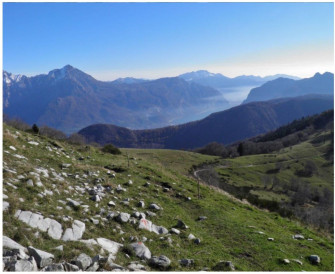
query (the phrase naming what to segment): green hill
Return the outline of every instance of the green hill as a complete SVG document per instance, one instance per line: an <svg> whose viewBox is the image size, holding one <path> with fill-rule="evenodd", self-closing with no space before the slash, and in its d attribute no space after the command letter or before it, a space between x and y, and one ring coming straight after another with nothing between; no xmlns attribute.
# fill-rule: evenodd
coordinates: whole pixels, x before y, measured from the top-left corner
<svg viewBox="0 0 335 274"><path fill-rule="evenodd" d="M152 256L166 255L172 262L165 270L179 271L218 270L229 270L217 264L221 261L231 261L237 271L334 271L333 248L333 236L329 233L321 232L299 223L240 201L214 188L200 184L200 199L198 199L198 184L190 172L197 166L221 161L218 157L208 156L189 152L166 150L122 149L122 155L115 155L104 153L98 148L86 146L76 146L16 130L4 124L3 139L3 192L4 196L3 227L3 234L25 247L31 246L53 254L55 263L70 262L82 252L92 257L98 254L106 258L111 252L99 245L89 244L80 240L64 241L54 236L49 229L47 233L33 226L32 219L28 225L13 215L20 216L18 210L41 214L45 219L49 218L60 224L64 232L66 228L72 228L76 219L86 225L81 240L105 238L123 245L114 257L107 262L100 258L98 268L108 270L118 268L115 264L129 269L130 262L138 261L147 270L163 270L148 260L142 260L136 256L130 244L142 241L151 251ZM118 215L117 211L131 214L137 211L146 213L146 218L158 226L162 226L170 231L181 219L189 228L178 228L180 234L157 234L138 228L140 220L135 218L123 223L112 217L112 212ZM258 156L242 157L230 161L232 177L233 172L241 172L231 167L252 163L264 164L264 160L269 161L269 166L265 170L273 168L272 156L262 157ZM279 157L287 159L297 152L298 148L283 152ZM309 255L318 255L322 261L318 264L312 264L309 259ZM178 262L183 259L192 259L189 266L183 266ZM156 211L149 208L150 203L156 203L161 209ZM191 233L201 242L196 243L188 238ZM292 239L297 233L304 236L303 240ZM234 179L235 183L243 184L246 179ZM249 185L257 176L250 173ZM144 208L137 207L141 199L145 204ZM95 195L99 195L100 201L91 200ZM331 173L322 175L327 180L331 177ZM63 251L53 249L63 244ZM318 168L324 163L320 156ZM199 216L206 216L205 220L198 221ZM70 199L80 203L77 207ZM244 173L249 174L247 169L241 169ZM287 259L291 262L287 264L282 259Z"/></svg>

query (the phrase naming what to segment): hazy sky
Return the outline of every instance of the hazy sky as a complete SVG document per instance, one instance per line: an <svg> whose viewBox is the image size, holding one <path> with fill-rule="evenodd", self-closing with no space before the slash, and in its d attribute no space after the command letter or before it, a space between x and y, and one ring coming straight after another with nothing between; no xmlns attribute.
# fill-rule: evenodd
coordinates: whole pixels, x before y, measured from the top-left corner
<svg viewBox="0 0 335 274"><path fill-rule="evenodd" d="M279 73L284 73L304 77L311 76L316 72L333 71L334 61L334 25L333 3L3 3L3 69L16 74L36 75L69 64L82 70L101 80L110 80L125 76L149 78L157 78L167 76L175 76L185 72L204 69L230 76L249 74L264 76Z"/></svg>

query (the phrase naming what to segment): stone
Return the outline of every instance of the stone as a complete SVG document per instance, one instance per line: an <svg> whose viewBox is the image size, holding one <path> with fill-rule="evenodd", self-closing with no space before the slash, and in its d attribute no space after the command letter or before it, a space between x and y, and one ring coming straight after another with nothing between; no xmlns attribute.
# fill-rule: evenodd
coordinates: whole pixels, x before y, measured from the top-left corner
<svg viewBox="0 0 335 274"><path fill-rule="evenodd" d="M156 215L156 213L150 211L146 211L146 214L151 217L155 217Z"/></svg>
<svg viewBox="0 0 335 274"><path fill-rule="evenodd" d="M292 259L292 261L293 261L299 264L299 265L303 265L303 264L300 260L296 259Z"/></svg>
<svg viewBox="0 0 335 274"><path fill-rule="evenodd" d="M297 234L293 236L293 239L301 240L304 239L304 236L299 234Z"/></svg>
<svg viewBox="0 0 335 274"><path fill-rule="evenodd" d="M22 260L23 259L27 259L30 257L21 249L13 249L11 250L7 249L3 249L3 255L4 257L8 256L13 258L14 259ZM13 261L12 259L11 261Z"/></svg>
<svg viewBox="0 0 335 274"><path fill-rule="evenodd" d="M94 195L90 198L92 201L99 202L100 202L101 199L99 195Z"/></svg>
<svg viewBox="0 0 335 274"><path fill-rule="evenodd" d="M105 238L98 238L96 239L98 244L99 245L105 250L110 253L110 254L114 259L116 255L121 247L123 247L123 245L119 243L115 242Z"/></svg>
<svg viewBox="0 0 335 274"><path fill-rule="evenodd" d="M145 243L140 242L136 242L131 244L130 244L136 256L142 259L150 259L151 257L151 253L149 249L143 244Z"/></svg>
<svg viewBox="0 0 335 274"><path fill-rule="evenodd" d="M61 167L62 167L62 169L68 168L72 165L71 164L63 163Z"/></svg>
<svg viewBox="0 0 335 274"><path fill-rule="evenodd" d="M125 223L129 221L130 215L131 214L121 212L116 218L117 221L121 223Z"/></svg>
<svg viewBox="0 0 335 274"><path fill-rule="evenodd" d="M142 271L146 271L146 270L145 266L144 266L137 262L131 262L127 267L130 271L134 271L138 272Z"/></svg>
<svg viewBox="0 0 335 274"><path fill-rule="evenodd" d="M194 260L192 259L182 259L180 260L179 261L180 265L183 266L188 267L193 265L194 264Z"/></svg>
<svg viewBox="0 0 335 274"><path fill-rule="evenodd" d="M30 211L21 211L18 217L19 220L27 224L29 224L30 216L31 218L32 212Z"/></svg>
<svg viewBox="0 0 335 274"><path fill-rule="evenodd" d="M92 218L90 218L90 220L94 225L98 225L99 224L99 220Z"/></svg>
<svg viewBox="0 0 335 274"><path fill-rule="evenodd" d="M144 201L139 201L137 205L139 207L144 208L145 206L145 205Z"/></svg>
<svg viewBox="0 0 335 274"><path fill-rule="evenodd" d="M188 227L183 221L179 220L178 221L176 227L179 228L184 229L188 229Z"/></svg>
<svg viewBox="0 0 335 274"><path fill-rule="evenodd" d="M138 228L140 229L144 229L150 232L152 231L152 222L143 218L139 221L139 224Z"/></svg>
<svg viewBox="0 0 335 274"><path fill-rule="evenodd" d="M4 211L8 210L10 205L9 202L5 201L3 201L3 211Z"/></svg>
<svg viewBox="0 0 335 274"><path fill-rule="evenodd" d="M84 270L85 270L91 265L92 261L91 257L90 257L84 253L81 253L76 259L71 262L73 263L79 267L79 269Z"/></svg>
<svg viewBox="0 0 335 274"><path fill-rule="evenodd" d="M22 250L24 252L28 252L28 250L24 247L21 245L17 243L13 240L6 236L3 236L2 239L3 239L2 241L3 249L10 249L8 250L18 249Z"/></svg>
<svg viewBox="0 0 335 274"><path fill-rule="evenodd" d="M51 272L65 272L63 264L59 263L55 264L52 264L45 267L40 271Z"/></svg>
<svg viewBox="0 0 335 274"><path fill-rule="evenodd" d="M109 201L108 204L108 206L115 206L115 203L113 201Z"/></svg>
<svg viewBox="0 0 335 274"><path fill-rule="evenodd" d="M171 228L170 231L172 233L178 235L180 234L180 230L179 230L175 228Z"/></svg>
<svg viewBox="0 0 335 274"><path fill-rule="evenodd" d="M152 224L151 229L151 231L157 234L167 234L168 232L168 231L165 227L161 226L158 226L154 224Z"/></svg>
<svg viewBox="0 0 335 274"><path fill-rule="evenodd" d="M149 209L157 210L157 211L162 209L160 208L162 207L160 207L156 204L152 203L154 204L150 204L149 207Z"/></svg>
<svg viewBox="0 0 335 274"><path fill-rule="evenodd" d="M48 231L48 235L52 238L57 240L61 239L61 238L63 231L62 227L60 223L52 219L51 218L50 225Z"/></svg>
<svg viewBox="0 0 335 274"><path fill-rule="evenodd" d="M274 238L269 238L266 240L270 241L274 241Z"/></svg>
<svg viewBox="0 0 335 274"><path fill-rule="evenodd" d="M288 259L283 259L283 263L286 264L290 264L290 260Z"/></svg>
<svg viewBox="0 0 335 274"><path fill-rule="evenodd" d="M16 260L10 263L8 269L9 271L22 272L37 272L38 270L36 262L34 258L32 257L28 259L18 260Z"/></svg>
<svg viewBox="0 0 335 274"><path fill-rule="evenodd" d="M86 270L86 272L96 272L99 268L100 267L98 262L93 262Z"/></svg>
<svg viewBox="0 0 335 274"><path fill-rule="evenodd" d="M78 209L80 207L80 203L76 201L69 198L67 198L68 203L66 203L76 209Z"/></svg>
<svg viewBox="0 0 335 274"><path fill-rule="evenodd" d="M28 223L28 225L32 227L33 228L37 228L39 224L44 218L42 215L34 213L32 213Z"/></svg>
<svg viewBox="0 0 335 274"><path fill-rule="evenodd" d="M188 239L188 240L192 240L196 239L196 238L193 234L189 234Z"/></svg>
<svg viewBox="0 0 335 274"><path fill-rule="evenodd" d="M63 266L65 271L68 272L76 272L80 271L80 268L76 265L65 262L64 261Z"/></svg>
<svg viewBox="0 0 335 274"><path fill-rule="evenodd" d="M42 268L48 265L52 264L53 258L54 260L54 255L53 255L49 253L35 248L31 246L29 246L28 249L29 254L34 257L39 268Z"/></svg>
<svg viewBox="0 0 335 274"><path fill-rule="evenodd" d="M125 271L127 270L123 267L112 262L110 263L109 264L109 269L110 267L111 271L115 272L114 271L120 272L118 271Z"/></svg>
<svg viewBox="0 0 335 274"><path fill-rule="evenodd" d="M158 256L160 257L154 256L149 260L149 264L155 268L164 269L168 268L170 266L171 262L169 258L163 255Z"/></svg>
<svg viewBox="0 0 335 274"><path fill-rule="evenodd" d="M198 221L202 221L207 219L207 217L205 216L199 216L198 219Z"/></svg>
<svg viewBox="0 0 335 274"><path fill-rule="evenodd" d="M317 255L311 255L310 254L309 259L312 264L319 264L321 261L320 257Z"/></svg>
<svg viewBox="0 0 335 274"><path fill-rule="evenodd" d="M34 185L34 184L32 179L28 179L26 182L26 183L28 186L33 187Z"/></svg>
<svg viewBox="0 0 335 274"><path fill-rule="evenodd" d="M194 241L195 244L200 244L200 242L201 242L199 238L196 238Z"/></svg>
<svg viewBox="0 0 335 274"><path fill-rule="evenodd" d="M213 267L212 270L217 271L234 271L235 269L235 267L231 261L221 261Z"/></svg>

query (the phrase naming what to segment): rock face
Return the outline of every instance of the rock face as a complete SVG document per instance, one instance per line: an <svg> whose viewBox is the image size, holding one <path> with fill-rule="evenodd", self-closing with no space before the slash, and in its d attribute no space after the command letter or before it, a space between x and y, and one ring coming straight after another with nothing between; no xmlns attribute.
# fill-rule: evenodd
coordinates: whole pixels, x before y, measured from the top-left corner
<svg viewBox="0 0 335 274"><path fill-rule="evenodd" d="M171 262L169 258L163 255L158 256L160 257L154 256L149 260L149 264L155 268L164 269L168 268L170 266Z"/></svg>
<svg viewBox="0 0 335 274"><path fill-rule="evenodd" d="M145 244L141 242L131 243L130 245L132 248L137 257L141 258L142 259L150 259L151 257L151 253L149 249L144 245Z"/></svg>
<svg viewBox="0 0 335 274"><path fill-rule="evenodd" d="M42 268L51 264L55 256L49 253L35 248L31 246L29 246L28 249L29 254L34 257L38 266L38 267Z"/></svg>

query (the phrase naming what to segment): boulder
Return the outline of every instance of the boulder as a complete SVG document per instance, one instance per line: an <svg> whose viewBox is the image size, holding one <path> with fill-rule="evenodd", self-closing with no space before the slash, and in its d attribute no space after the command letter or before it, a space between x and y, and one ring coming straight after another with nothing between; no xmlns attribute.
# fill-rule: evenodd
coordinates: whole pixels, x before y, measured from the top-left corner
<svg viewBox="0 0 335 274"><path fill-rule="evenodd" d="M17 243L13 240L7 237L8 236L3 236L2 239L3 239L2 241L3 249L10 249L8 250L18 249L22 250L24 252L28 252L28 250L24 247L21 245Z"/></svg>
<svg viewBox="0 0 335 274"><path fill-rule="evenodd" d="M136 256L142 259L150 259L151 257L151 253L149 249L143 244L145 243L140 242L136 242L131 244L130 245L130 246L133 250Z"/></svg>
<svg viewBox="0 0 335 274"><path fill-rule="evenodd" d="M310 254L309 259L312 264L319 264L321 261L319 256L317 255L311 255Z"/></svg>
<svg viewBox="0 0 335 274"><path fill-rule="evenodd" d="M188 267L193 265L194 264L194 260L192 259L181 259L179 262L181 266L183 266Z"/></svg>
<svg viewBox="0 0 335 274"><path fill-rule="evenodd" d="M98 244L99 245L105 250L111 254L115 259L115 257L119 250L123 245L119 243L115 242L105 238L98 238L96 239Z"/></svg>
<svg viewBox="0 0 335 274"><path fill-rule="evenodd" d="M160 269L166 269L170 266L171 262L169 258L163 255L158 256L160 257L154 256L149 260L149 263L152 267Z"/></svg>
<svg viewBox="0 0 335 274"><path fill-rule="evenodd" d="M16 260L15 260L9 264L8 270L10 271L21 272L37 272L38 270L36 262L34 258L32 257L28 258L30 259Z"/></svg>
<svg viewBox="0 0 335 274"><path fill-rule="evenodd" d="M231 271L235 270L235 267L231 261L220 261L219 263L215 265L212 269L214 271Z"/></svg>
<svg viewBox="0 0 335 274"><path fill-rule="evenodd" d="M162 209L160 208L162 207L160 207L156 204L153 203L149 205L149 209L157 210L157 211Z"/></svg>
<svg viewBox="0 0 335 274"><path fill-rule="evenodd" d="M52 264L45 267L40 271L51 272L65 272L63 264L59 263L55 264Z"/></svg>
<svg viewBox="0 0 335 274"><path fill-rule="evenodd" d="M144 218L142 218L139 222L139 227L137 228L142 229L144 229L149 231L150 233L152 230L152 222L148 220L147 220Z"/></svg>
<svg viewBox="0 0 335 274"><path fill-rule="evenodd" d="M160 235L161 234L167 234L168 232L168 231L165 227L161 226L158 226L154 224L152 224L151 229L151 231L155 233Z"/></svg>
<svg viewBox="0 0 335 274"><path fill-rule="evenodd" d="M130 215L131 214L121 212L116 218L117 221L121 223L125 223L129 221Z"/></svg>
<svg viewBox="0 0 335 274"><path fill-rule="evenodd" d="M86 270L86 272L96 272L99 268L100 267L98 262L93 262Z"/></svg>
<svg viewBox="0 0 335 274"><path fill-rule="evenodd" d="M65 271L68 272L76 272L80 271L79 267L76 265L65 262L64 261L63 266Z"/></svg>
<svg viewBox="0 0 335 274"><path fill-rule="evenodd" d="M144 266L137 262L132 262L126 267L131 271L139 272L142 271L146 271L146 270L145 266Z"/></svg>
<svg viewBox="0 0 335 274"><path fill-rule="evenodd" d="M170 231L172 233L178 235L180 234L180 231L179 230L175 228L171 228Z"/></svg>
<svg viewBox="0 0 335 274"><path fill-rule="evenodd" d="M28 225L32 227L33 228L37 228L39 224L44 218L42 215L34 213L32 213L30 218L29 221Z"/></svg>
<svg viewBox="0 0 335 274"><path fill-rule="evenodd" d="M188 227L183 221L179 220L178 221L176 227L179 228L184 229L188 229Z"/></svg>
<svg viewBox="0 0 335 274"><path fill-rule="evenodd" d="M60 223L52 219L51 219L48 231L48 235L52 238L58 240L61 238L63 232L62 227Z"/></svg>
<svg viewBox="0 0 335 274"><path fill-rule="evenodd" d="M49 229L51 221L53 220L49 218L45 218L41 220L40 221L38 224L37 228L42 231L45 232L47 232L48 228Z"/></svg>
<svg viewBox="0 0 335 274"><path fill-rule="evenodd" d="M55 256L49 253L35 248L31 246L29 246L28 249L29 254L34 257L35 260L39 268L42 268L51 264Z"/></svg>
<svg viewBox="0 0 335 274"><path fill-rule="evenodd" d="M29 224L30 216L31 218L32 212L30 211L21 211L18 216L17 218L21 221L27 224Z"/></svg>
<svg viewBox="0 0 335 274"><path fill-rule="evenodd" d="M78 266L80 270L85 270L92 264L92 260L91 257L90 257L84 253L81 253L77 258L72 261L72 263Z"/></svg>

